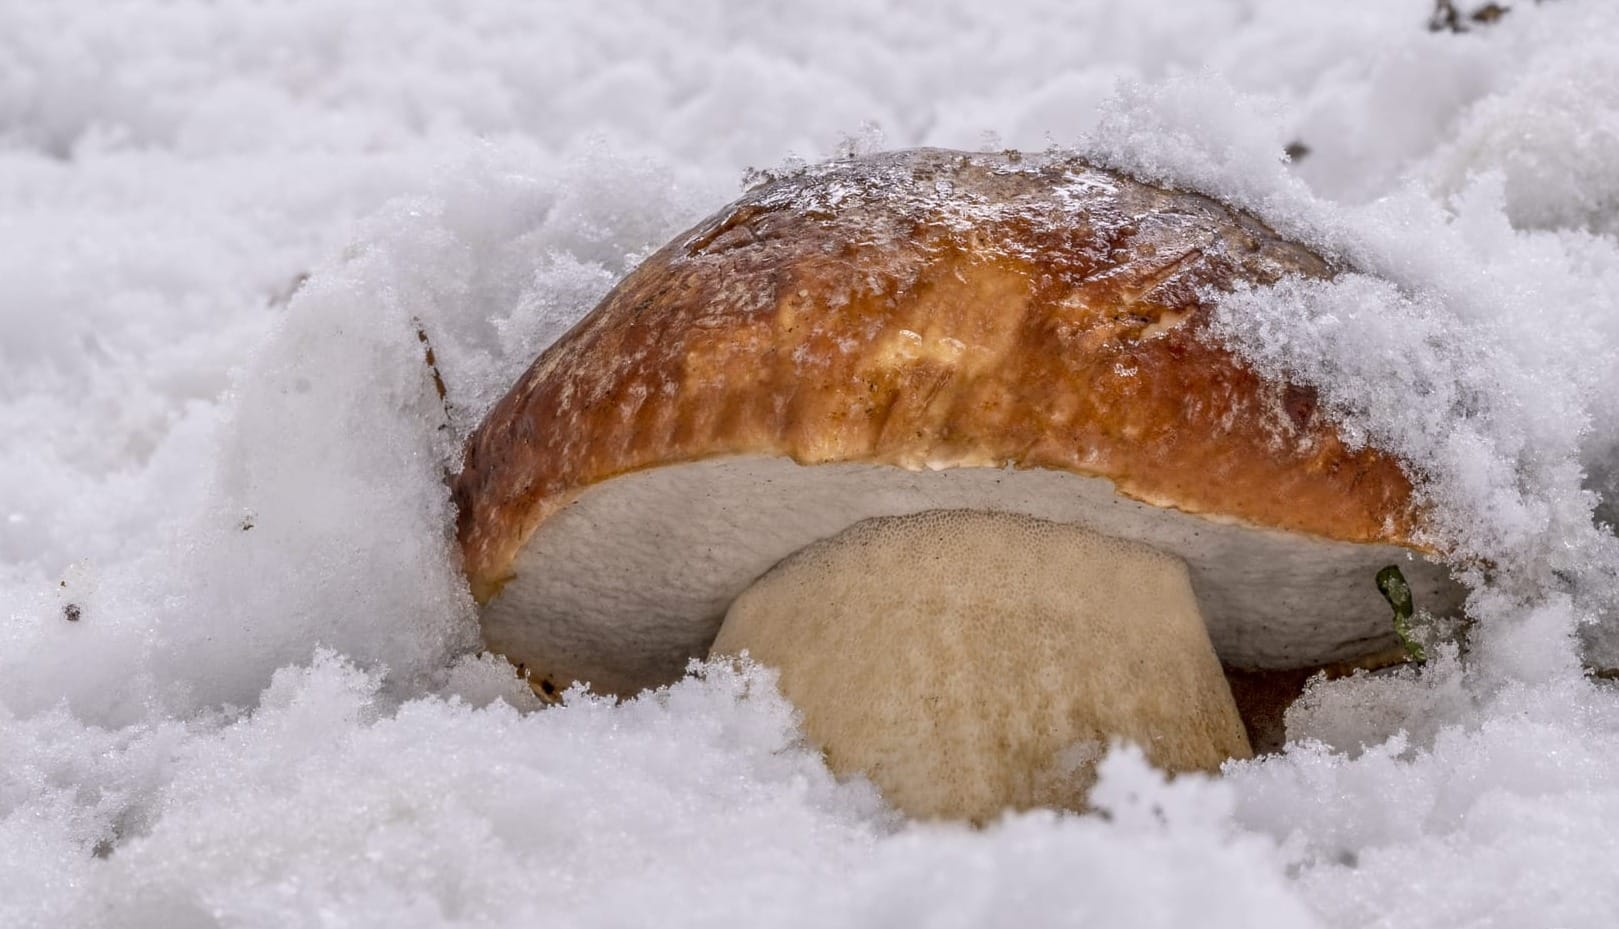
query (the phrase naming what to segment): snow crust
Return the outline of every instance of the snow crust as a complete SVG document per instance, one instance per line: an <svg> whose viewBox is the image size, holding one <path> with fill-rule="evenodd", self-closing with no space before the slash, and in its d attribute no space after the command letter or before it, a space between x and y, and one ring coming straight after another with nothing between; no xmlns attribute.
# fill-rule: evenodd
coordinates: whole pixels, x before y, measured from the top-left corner
<svg viewBox="0 0 1619 929"><path fill-rule="evenodd" d="M1426 31L1426 3L1181 0L930 4L342 3L135 2L97 7L19 0L0 6L0 686L0 926L971 925L1610 926L1619 906L1619 690L1583 670L1617 666L1614 516L1619 493L1618 8L1587 0L1516 4L1500 22L1458 35ZM672 688L615 706L579 693L542 710L502 663L478 655L471 604L454 562L444 475L462 437L528 362L645 253L734 195L744 171L876 146L1041 147L1051 143L1249 208L1358 273L1226 297L1218 335L1262 368L1315 386L1348 435L1404 453L1433 512L1433 533L1473 591L1465 643L1437 643L1427 666L1316 684L1290 714L1286 752L1168 784L1127 747L1102 762L1097 815L1014 815L983 831L900 822L865 784L831 779L763 671L703 667Z"/></svg>

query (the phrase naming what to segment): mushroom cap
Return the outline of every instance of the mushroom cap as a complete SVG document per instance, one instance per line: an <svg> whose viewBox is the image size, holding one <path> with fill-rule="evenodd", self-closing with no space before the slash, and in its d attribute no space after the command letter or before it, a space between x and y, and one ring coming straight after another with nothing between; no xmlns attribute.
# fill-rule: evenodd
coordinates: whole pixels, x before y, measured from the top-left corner
<svg viewBox="0 0 1619 929"><path fill-rule="evenodd" d="M648 258L575 327L545 351L472 435L454 488L464 562L490 647L538 673L621 692L670 680L707 648L732 598L783 556L865 518L944 508L1006 509L1137 539L1187 558L1216 649L1230 665L1297 668L1374 652L1394 642L1372 574L1418 544L1411 484L1394 458L1370 447L1346 447L1307 389L1265 380L1205 335L1213 291L1331 273L1328 263L1249 216L1201 195L1149 185L1064 154L978 154L922 149L830 162L767 181ZM1421 559L1402 563L1422 605L1443 610L1460 602L1444 568Z"/></svg>

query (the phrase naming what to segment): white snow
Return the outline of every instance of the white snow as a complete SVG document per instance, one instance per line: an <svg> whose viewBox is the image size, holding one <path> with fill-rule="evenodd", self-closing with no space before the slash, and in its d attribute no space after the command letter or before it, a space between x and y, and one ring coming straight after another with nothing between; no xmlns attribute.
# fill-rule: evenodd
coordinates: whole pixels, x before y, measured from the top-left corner
<svg viewBox="0 0 1619 929"><path fill-rule="evenodd" d="M1619 486L1619 8L1593 0L1526 2L1463 35L1428 32L1423 1L1185 0L899 4L372 2L289 4L142 0L93 6L17 0L0 5L0 747L0 927L700 925L1611 926L1619 909L1619 690L1581 668L1619 665L1619 544L1611 529ZM1105 760L1096 815L1014 815L983 831L899 822L861 781L837 782L800 738L767 673L714 668L617 707L579 693L542 710L497 660L475 657L476 625L452 555L450 503L441 479L462 437L530 360L650 249L735 195L745 171L876 146L1042 147L1054 143L1243 205L1363 273L1225 299L1220 336L1262 368L1314 385L1349 436L1399 451L1415 465L1435 536L1470 582L1476 626L1465 651L1442 645L1427 666L1317 685L1290 713L1287 752L1168 784L1127 748ZM448 391L441 402L423 358L427 338Z"/></svg>

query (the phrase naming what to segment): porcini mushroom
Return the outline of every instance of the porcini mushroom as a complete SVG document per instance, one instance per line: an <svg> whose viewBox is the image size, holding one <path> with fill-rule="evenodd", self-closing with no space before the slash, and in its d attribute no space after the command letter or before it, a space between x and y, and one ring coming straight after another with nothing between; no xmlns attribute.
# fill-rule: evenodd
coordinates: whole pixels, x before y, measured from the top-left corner
<svg viewBox="0 0 1619 929"><path fill-rule="evenodd" d="M455 489L464 559L488 646L525 668L540 690L587 680L596 690L624 695L678 678L690 657L745 652L771 666L835 769L867 773L895 804L914 815L983 819L1008 806L1082 805L1090 765L1110 739L1130 738L1169 771L1208 770L1249 749L1220 666L1293 669L1353 658L1394 644L1374 574L1397 561L1422 602L1442 611L1460 596L1442 566L1417 556L1411 483L1391 456L1342 442L1307 390L1264 380L1204 335L1212 290L1331 273L1325 261L1246 215L1203 196L1146 184L1069 156L911 151L832 162L767 181L646 260L575 328L544 352L472 435Z"/></svg>

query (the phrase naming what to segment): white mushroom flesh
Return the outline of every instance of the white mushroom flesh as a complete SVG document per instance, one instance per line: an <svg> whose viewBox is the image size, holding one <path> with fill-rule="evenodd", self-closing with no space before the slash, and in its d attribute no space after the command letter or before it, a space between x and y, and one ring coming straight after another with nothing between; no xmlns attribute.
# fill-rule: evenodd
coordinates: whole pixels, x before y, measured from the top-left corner
<svg viewBox="0 0 1619 929"><path fill-rule="evenodd" d="M737 456L629 473L592 487L546 520L514 559L512 579L482 613L485 639L493 650L526 660L530 674L557 689L584 680L600 692L627 694L678 678L690 658L705 656L731 601L778 561L865 519L943 509L968 509L1017 513L1087 528L1175 555L1185 562L1215 649L1226 664L1247 668L1293 668L1349 659L1395 645L1388 610L1374 583L1375 573L1386 564L1400 565L1420 606L1441 615L1458 608L1462 594L1443 567L1395 546L1346 543L1192 515L1123 497L1107 480L1054 471L966 467L912 471L881 465L846 464L799 465L787 459Z"/></svg>

